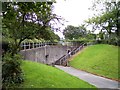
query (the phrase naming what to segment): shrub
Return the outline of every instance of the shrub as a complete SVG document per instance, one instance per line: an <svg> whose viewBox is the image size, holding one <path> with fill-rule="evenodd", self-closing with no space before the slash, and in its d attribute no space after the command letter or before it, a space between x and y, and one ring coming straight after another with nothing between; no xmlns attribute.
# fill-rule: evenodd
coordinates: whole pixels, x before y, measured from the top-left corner
<svg viewBox="0 0 120 90"><path fill-rule="evenodd" d="M14 88L24 81L23 76L22 70L20 66L21 62L20 58L22 57L18 54L14 54L13 56L10 52L7 52L2 59L2 78L3 88L7 89L8 88Z"/></svg>

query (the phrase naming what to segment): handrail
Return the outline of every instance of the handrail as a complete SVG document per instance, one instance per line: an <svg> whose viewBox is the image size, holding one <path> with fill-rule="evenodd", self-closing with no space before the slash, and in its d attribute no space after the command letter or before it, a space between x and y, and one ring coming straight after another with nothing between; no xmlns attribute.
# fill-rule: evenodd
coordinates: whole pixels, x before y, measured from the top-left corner
<svg viewBox="0 0 120 90"><path fill-rule="evenodd" d="M44 42L34 43L29 43L31 42L27 43L25 43L25 42L21 44L21 49L23 50L35 48L42 47L48 45L56 45L57 43Z"/></svg>
<svg viewBox="0 0 120 90"><path fill-rule="evenodd" d="M53 64L58 65L63 65L67 66L68 64L68 60L67 59L71 57L71 56L75 54L79 51L84 47L84 44L82 44L82 45L74 49L69 53L65 55L64 55Z"/></svg>
<svg viewBox="0 0 120 90"><path fill-rule="evenodd" d="M56 65L60 65L61 64L61 60L67 55L63 55L62 57L58 59L55 63Z"/></svg>

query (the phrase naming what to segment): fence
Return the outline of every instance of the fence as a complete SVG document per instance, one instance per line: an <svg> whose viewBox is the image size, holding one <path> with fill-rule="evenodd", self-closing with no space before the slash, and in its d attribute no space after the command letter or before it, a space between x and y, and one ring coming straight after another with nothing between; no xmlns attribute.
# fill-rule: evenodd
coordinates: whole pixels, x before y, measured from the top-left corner
<svg viewBox="0 0 120 90"><path fill-rule="evenodd" d="M21 49L24 50L29 49L36 48L48 45L56 45L58 43L53 42L55 43L49 42L45 42L33 43L28 42L28 43L25 42L21 44Z"/></svg>
<svg viewBox="0 0 120 90"><path fill-rule="evenodd" d="M67 66L68 64L68 60L67 59L71 57L71 56L75 54L79 51L84 47L84 44L74 49L66 55L64 55L53 64L56 65L60 65Z"/></svg>

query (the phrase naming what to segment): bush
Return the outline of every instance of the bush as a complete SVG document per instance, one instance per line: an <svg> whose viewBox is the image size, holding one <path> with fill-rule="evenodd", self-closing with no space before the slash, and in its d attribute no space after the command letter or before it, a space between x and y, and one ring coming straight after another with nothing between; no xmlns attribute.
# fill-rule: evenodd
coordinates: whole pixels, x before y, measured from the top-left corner
<svg viewBox="0 0 120 90"><path fill-rule="evenodd" d="M22 70L20 66L21 64L21 59L20 61L21 56L19 54L15 54L13 55L9 52L7 52L2 59L2 78L3 88L7 89L8 88L14 88L19 85L19 84L23 82L24 78L23 80L23 75Z"/></svg>
<svg viewBox="0 0 120 90"><path fill-rule="evenodd" d="M2 46L2 55L9 50L9 42L3 41L1 43L0 41L0 45Z"/></svg>

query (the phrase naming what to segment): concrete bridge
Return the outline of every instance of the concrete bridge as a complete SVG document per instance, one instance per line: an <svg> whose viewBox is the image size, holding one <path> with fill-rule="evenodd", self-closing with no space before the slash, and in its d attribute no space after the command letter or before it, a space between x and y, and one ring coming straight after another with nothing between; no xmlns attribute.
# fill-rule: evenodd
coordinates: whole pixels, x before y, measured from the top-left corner
<svg viewBox="0 0 120 90"><path fill-rule="evenodd" d="M50 65L56 64L59 65L67 65L67 61L66 61L70 56L74 54L81 49L79 48L81 47L75 46L59 45L55 44L57 45L54 44L52 45L46 45L39 47L39 46L35 48L30 48L22 50L19 52L23 55L23 59L26 60L31 60L33 61L42 63Z"/></svg>

